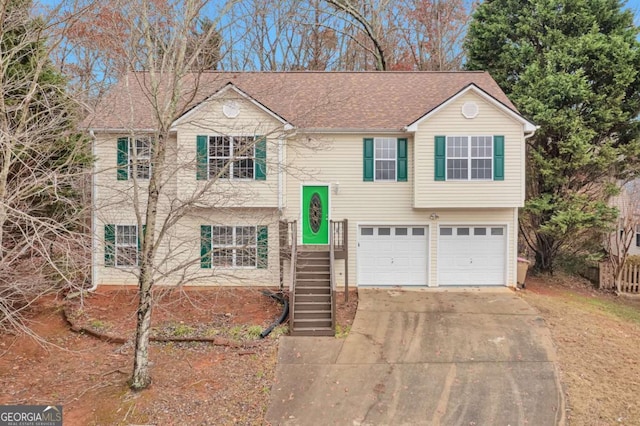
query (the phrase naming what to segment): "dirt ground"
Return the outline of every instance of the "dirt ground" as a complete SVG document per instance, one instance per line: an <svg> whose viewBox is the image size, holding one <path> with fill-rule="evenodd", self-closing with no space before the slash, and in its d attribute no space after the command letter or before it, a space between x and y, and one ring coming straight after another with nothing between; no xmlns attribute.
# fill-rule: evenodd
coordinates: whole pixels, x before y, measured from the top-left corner
<svg viewBox="0 0 640 426"><path fill-rule="evenodd" d="M136 393L129 391L126 384L132 369L132 348L130 343L110 343L88 335L71 331L62 313L65 305L74 322L98 334L132 336L136 303L135 294L129 291L100 291L87 299L82 307L75 301L69 305L56 298L45 299L33 308L30 318L33 330L49 342L42 345L29 336L0 335L0 404L61 404L64 408L65 425L116 425L139 424L174 425L195 424L208 425L262 425L274 376L278 336L286 332L286 327L278 327L265 340L255 337L278 317L282 309L278 302L261 294L259 289L226 289L207 291L176 292L163 294L154 312L153 331L159 337L208 337L218 339L222 344L183 342L152 343L151 354L153 383L150 389ZM558 356L562 384L567 398L567 416L570 425L640 425L640 299L629 299L598 291L582 280L568 277L540 278L528 278L527 289L517 293L539 310L551 330ZM357 305L357 294L352 293L348 305L341 293L337 299L337 335L344 337L349 331Z"/></svg>
<svg viewBox="0 0 640 426"><path fill-rule="evenodd" d="M0 404L63 404L64 425L114 425L137 424L182 425L186 424L217 425L227 424L262 425L274 376L278 337L287 332L286 325L278 327L264 340L257 336L281 314L282 307L277 301L263 295L259 289L226 288L206 291L168 292L161 294L153 315L153 335L165 338L210 338L219 344L207 342L169 342L152 344L150 354L153 383L148 390L136 393L129 390L126 383L132 371L132 342L120 343L108 342L86 334L72 331L64 316L65 305L73 323L97 334L131 338L135 321L136 297L133 291L99 291L85 300L81 307L77 299L70 304L55 298L44 299L31 311L31 328L48 343L41 343L29 336L0 335ZM347 305L341 293L337 300L337 321L342 334L350 328L357 305L357 293L353 292Z"/></svg>
<svg viewBox="0 0 640 426"><path fill-rule="evenodd" d="M597 291L589 283L572 277L534 278L527 279L527 289L518 293L540 311L551 331L559 360L561 381L565 392L567 405L567 417L570 425L640 425L640 299L631 299Z"/></svg>

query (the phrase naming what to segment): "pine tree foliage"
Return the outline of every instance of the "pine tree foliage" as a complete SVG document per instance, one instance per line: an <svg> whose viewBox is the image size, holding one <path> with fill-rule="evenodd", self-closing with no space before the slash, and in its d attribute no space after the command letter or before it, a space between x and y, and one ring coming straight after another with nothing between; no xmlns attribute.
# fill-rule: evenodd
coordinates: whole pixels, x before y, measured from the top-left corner
<svg viewBox="0 0 640 426"><path fill-rule="evenodd" d="M623 3L616 0L546 0L542 1L490 0L481 4L474 14L465 45L468 57L467 69L489 71L521 112L541 127L527 144L527 198L520 225L523 234L536 256L536 268L552 274L554 257L564 248L577 245L581 238L605 230L616 216L616 210L607 206L607 198L613 192L615 179L631 179L638 173L640 122L640 54L639 29L634 25L632 12L622 10Z"/></svg>

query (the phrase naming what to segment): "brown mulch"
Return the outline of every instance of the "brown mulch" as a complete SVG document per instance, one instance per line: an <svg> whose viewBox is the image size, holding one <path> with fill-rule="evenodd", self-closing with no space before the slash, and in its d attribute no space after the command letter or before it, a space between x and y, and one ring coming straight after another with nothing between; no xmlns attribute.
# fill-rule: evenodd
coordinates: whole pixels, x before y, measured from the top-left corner
<svg viewBox="0 0 640 426"><path fill-rule="evenodd" d="M110 343L88 335L71 331L63 315L64 301L54 298L45 299L32 309L30 317L32 330L48 342L43 344L28 336L0 336L0 404L63 404L65 425L161 424L165 425L206 424L262 424L275 374L277 339L287 328L279 327L265 339L255 338L255 334L272 323L281 313L281 305L252 288L218 288L211 290L176 291L159 294L159 301L154 308L152 328L160 336L188 337L206 335L241 343L236 346L221 345L199 342L178 342L152 343L150 351L152 386L143 392L131 392L126 383L131 373L133 350L130 343ZM101 290L85 299L83 306L75 299L71 306L73 321L101 332L130 337L135 323L136 295L132 290L122 289L108 292ZM337 317L344 329L352 323L358 297L354 291L346 305L342 293L337 299Z"/></svg>

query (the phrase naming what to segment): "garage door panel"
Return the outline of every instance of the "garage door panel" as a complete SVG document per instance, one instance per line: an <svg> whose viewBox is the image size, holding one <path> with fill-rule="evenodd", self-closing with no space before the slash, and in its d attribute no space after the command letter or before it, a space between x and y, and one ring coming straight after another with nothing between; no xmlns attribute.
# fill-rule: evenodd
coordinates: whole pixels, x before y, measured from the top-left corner
<svg viewBox="0 0 640 426"><path fill-rule="evenodd" d="M439 228L438 245L438 285L505 285L506 247L506 233L503 226L462 225L464 226L443 226Z"/></svg>
<svg viewBox="0 0 640 426"><path fill-rule="evenodd" d="M426 226L365 226L359 228L357 257L358 271L358 285L427 285L428 248Z"/></svg>

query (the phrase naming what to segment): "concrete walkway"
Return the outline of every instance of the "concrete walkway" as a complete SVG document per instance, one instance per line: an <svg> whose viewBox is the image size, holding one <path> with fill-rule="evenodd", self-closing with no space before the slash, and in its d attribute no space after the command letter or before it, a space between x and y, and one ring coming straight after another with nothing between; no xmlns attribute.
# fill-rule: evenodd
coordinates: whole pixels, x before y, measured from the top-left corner
<svg viewBox="0 0 640 426"><path fill-rule="evenodd" d="M564 424L564 404L554 363L555 355L549 332L534 309L508 289L432 291L428 290L381 290L359 289L359 306L351 332L346 339L291 337L281 338L276 376L266 420L269 424L310 425L532 425L540 426Z"/></svg>

